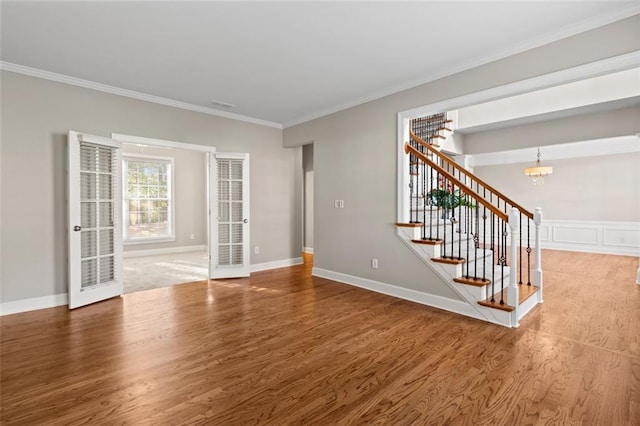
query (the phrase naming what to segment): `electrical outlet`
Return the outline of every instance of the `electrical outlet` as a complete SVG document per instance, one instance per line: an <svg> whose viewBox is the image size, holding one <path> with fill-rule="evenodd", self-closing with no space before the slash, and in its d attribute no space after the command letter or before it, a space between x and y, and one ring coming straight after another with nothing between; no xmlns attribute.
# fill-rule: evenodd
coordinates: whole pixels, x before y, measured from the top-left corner
<svg viewBox="0 0 640 426"><path fill-rule="evenodd" d="M339 208L342 208L340 209L344 208L344 200L338 200L339 202Z"/></svg>
<svg viewBox="0 0 640 426"><path fill-rule="evenodd" d="M372 258L371 261L371 266L373 269L377 269L378 267L378 259L374 258Z"/></svg>
<svg viewBox="0 0 640 426"><path fill-rule="evenodd" d="M341 208L339 207L340 205L339 201L341 200L334 200L334 208Z"/></svg>
<svg viewBox="0 0 640 426"><path fill-rule="evenodd" d="M255 254L259 254L260 250L259 252L259 247L257 246L254 247L254 252Z"/></svg>

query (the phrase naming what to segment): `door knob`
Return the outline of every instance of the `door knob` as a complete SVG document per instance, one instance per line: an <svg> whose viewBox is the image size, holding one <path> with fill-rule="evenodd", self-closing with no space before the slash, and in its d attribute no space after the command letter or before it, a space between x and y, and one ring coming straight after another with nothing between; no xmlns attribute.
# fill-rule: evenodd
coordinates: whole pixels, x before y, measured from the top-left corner
<svg viewBox="0 0 640 426"><path fill-rule="evenodd" d="M244 224L248 223L248 219L244 219L243 222L244 223L246 223Z"/></svg>
<svg viewBox="0 0 640 426"><path fill-rule="evenodd" d="M81 231L81 226L76 225L76 226L73 227L73 230L77 232L77 231Z"/></svg>

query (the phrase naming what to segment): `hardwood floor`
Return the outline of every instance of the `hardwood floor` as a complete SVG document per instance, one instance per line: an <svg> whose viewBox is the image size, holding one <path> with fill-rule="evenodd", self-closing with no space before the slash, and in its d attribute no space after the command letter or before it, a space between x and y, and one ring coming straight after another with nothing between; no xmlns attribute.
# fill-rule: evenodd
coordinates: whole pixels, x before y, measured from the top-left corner
<svg viewBox="0 0 640 426"><path fill-rule="evenodd" d="M394 424L473 424L510 425L531 424L640 425L640 286L634 284L638 258L545 251L545 303L535 308L518 329L505 328L335 282L310 276L310 264L256 273L249 279L202 282L130 294L70 312L63 307L1 317L1 421L2 425L115 424L204 424L227 425L272 424Z"/></svg>

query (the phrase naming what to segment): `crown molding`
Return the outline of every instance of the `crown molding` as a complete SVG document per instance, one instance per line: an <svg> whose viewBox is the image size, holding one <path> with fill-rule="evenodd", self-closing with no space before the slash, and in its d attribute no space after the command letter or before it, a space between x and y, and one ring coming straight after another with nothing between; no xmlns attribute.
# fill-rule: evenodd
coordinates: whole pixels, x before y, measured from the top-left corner
<svg viewBox="0 0 640 426"><path fill-rule="evenodd" d="M273 128L282 129L283 124L238 114L213 109L144 93L121 88L52 72L8 62L0 61L0 70L12 72L29 76L85 88L120 96L177 108L206 114Z"/></svg>
<svg viewBox="0 0 640 426"><path fill-rule="evenodd" d="M315 113L280 123L223 111L188 103L104 84L8 62L0 61L0 69L21 74L77 86L135 99L235 120L280 129L291 127L391 95L461 72L495 61L581 33L631 17L640 13L640 5L634 4L627 8L619 10L584 21L578 24L561 28L552 34L534 39L513 48L504 50L495 54L477 58L455 67L425 76L419 79L377 91L367 96L320 110Z"/></svg>

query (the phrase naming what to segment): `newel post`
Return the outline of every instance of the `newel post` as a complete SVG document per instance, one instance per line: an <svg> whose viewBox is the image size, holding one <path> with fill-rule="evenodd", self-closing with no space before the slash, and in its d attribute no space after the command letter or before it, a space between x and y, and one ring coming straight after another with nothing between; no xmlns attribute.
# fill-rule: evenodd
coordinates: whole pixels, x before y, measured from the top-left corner
<svg viewBox="0 0 640 426"><path fill-rule="evenodd" d="M511 313L512 317L511 321L512 327L518 327L519 305L518 307L519 299L518 276L517 266L518 266L517 258L518 254L518 232L520 224L520 213L517 208L512 208L509 214L510 240L510 274L508 294L508 304L516 308Z"/></svg>
<svg viewBox="0 0 640 426"><path fill-rule="evenodd" d="M539 303L543 303L543 274L541 264L541 239L540 230L543 217L542 211L540 207L537 207L534 212L535 234L535 267L533 277L534 275L534 284L539 286Z"/></svg>

